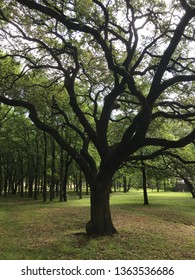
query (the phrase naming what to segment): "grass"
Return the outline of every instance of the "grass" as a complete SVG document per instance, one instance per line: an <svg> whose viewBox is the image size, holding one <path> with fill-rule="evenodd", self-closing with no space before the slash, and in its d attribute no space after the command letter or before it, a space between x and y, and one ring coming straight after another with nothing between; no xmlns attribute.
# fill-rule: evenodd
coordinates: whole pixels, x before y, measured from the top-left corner
<svg viewBox="0 0 195 280"><path fill-rule="evenodd" d="M27 199L28 198L21 199L14 197L6 198L0 197L0 259L11 260L20 260L43 259L47 260L80 259L115 259L119 260L128 259L138 260L145 259L184 259L195 260L195 200L191 198L190 194L182 193L163 193L149 192L149 196L150 206L144 206L142 192L131 190L128 194L120 193L113 193L111 196L111 205L113 221L120 234L110 237L89 238L85 235L84 230L85 225L89 218L89 197L84 196L80 201L75 195L71 194L67 203L58 203L57 200L51 203L44 203Z"/></svg>

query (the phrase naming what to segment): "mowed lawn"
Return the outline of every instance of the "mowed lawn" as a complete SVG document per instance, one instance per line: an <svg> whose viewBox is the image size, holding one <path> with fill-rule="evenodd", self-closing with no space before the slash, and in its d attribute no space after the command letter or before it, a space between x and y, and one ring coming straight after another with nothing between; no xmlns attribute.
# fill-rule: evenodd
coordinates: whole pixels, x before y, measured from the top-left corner
<svg viewBox="0 0 195 280"><path fill-rule="evenodd" d="M47 260L78 259L114 259L118 260L127 259L137 260L142 259L189 259L195 260L195 199L192 199L189 193L149 192L149 196L150 206L144 206L142 191L130 190L129 194L119 193L120 192L111 194L111 205L113 221L120 234L110 237L88 238L85 233L85 225L89 218L89 197L84 195L81 201L73 194L69 194L69 201L66 203L59 203L57 199L53 202L44 203L40 201L36 201L11 197L7 198L0 197L0 259L10 260L43 259Z"/></svg>

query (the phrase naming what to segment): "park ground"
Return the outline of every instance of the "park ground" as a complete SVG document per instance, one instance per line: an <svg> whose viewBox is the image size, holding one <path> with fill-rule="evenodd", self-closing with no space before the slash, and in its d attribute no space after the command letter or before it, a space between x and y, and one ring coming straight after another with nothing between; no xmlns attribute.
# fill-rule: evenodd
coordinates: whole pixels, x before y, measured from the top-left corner
<svg viewBox="0 0 195 280"><path fill-rule="evenodd" d="M195 259L195 199L192 199L189 193L153 192L149 192L149 199L150 205L144 207L142 191L132 190L127 194L118 192L111 194L111 205L113 221L118 231L118 235L107 237L90 238L85 235L85 225L89 218L89 196L84 196L80 201L74 193L69 193L69 201L66 203L59 203L57 199L53 202L48 202L44 203L40 200L34 201L27 198L7 197L9 198L0 197L0 259L3 260L44 260L82 259L81 260L91 259L95 260L99 259L120 260L130 259L135 260L148 259L193 260Z"/></svg>

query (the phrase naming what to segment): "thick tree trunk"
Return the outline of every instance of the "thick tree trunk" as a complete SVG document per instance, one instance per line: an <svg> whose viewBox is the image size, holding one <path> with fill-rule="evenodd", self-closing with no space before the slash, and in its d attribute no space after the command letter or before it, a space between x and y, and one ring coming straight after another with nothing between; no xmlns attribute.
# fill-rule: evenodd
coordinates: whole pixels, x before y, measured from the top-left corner
<svg viewBox="0 0 195 280"><path fill-rule="evenodd" d="M95 184L95 185L91 187L91 218L89 222L87 223L86 227L86 231L89 236L108 235L112 235L117 233L117 232L113 225L111 217L110 206L109 201L111 186L111 179L108 184L108 182L104 182L100 184Z"/></svg>

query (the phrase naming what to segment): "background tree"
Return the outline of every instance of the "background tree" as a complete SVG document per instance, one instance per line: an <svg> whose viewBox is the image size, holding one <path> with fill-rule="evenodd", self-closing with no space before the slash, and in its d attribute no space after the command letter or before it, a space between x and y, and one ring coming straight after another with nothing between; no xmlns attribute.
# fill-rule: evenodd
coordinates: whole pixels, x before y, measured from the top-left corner
<svg viewBox="0 0 195 280"><path fill-rule="evenodd" d="M53 138L52 138L36 128L25 115L23 110L19 109L10 109L8 106L1 104L0 111L0 141L1 145L0 150L0 191L4 193L4 196L10 195L14 195L19 193L22 197L28 193L28 197L33 198L36 200L40 194L43 196L43 201L47 201L47 193L49 192L50 201L55 195L58 196L59 194L61 175L63 179L66 175L66 185L67 183L67 174L70 163L71 165L71 160L69 156L65 157L63 156L63 167L60 166L60 159L58 164L53 164L54 158L53 145ZM61 149L58 144L55 147L55 162L57 163L60 158L60 153ZM62 167L64 171L60 171Z"/></svg>
<svg viewBox="0 0 195 280"><path fill-rule="evenodd" d="M16 0L1 2L0 18L2 22L1 35L2 48L5 54L0 56L4 64L9 60L14 65L19 62L21 68L5 70L2 74L0 89L0 101L11 106L22 106L28 110L30 118L38 128L50 134L58 143L74 160L78 164L90 186L91 194L91 217L86 227L87 233L91 235L98 234L112 234L117 232L112 222L109 204L109 198L114 174L125 161L140 158L139 150L149 146L154 146L152 157L172 148L180 148L193 141L195 137L195 130L191 122L195 114L193 102L195 74L194 65L195 60L192 51L194 39L194 24L195 10L194 6L184 0L176 0L167 5L165 1L133 1L129 0L103 1L94 0L82 1L33 1ZM170 119L173 123L182 120L189 124L189 129L184 131L182 136L173 138L149 136L148 132L153 123L165 121ZM67 141L57 123L51 123L51 118L45 119L41 113L39 103L34 100L47 100L48 110L52 116L54 110L64 120L63 128L71 130L77 143ZM120 137L113 137L109 132L114 121L115 127L115 134ZM93 157L93 149L98 157Z"/></svg>
<svg viewBox="0 0 195 280"><path fill-rule="evenodd" d="M195 175L194 177L195 171L195 149L193 144L189 145L184 148L180 149L180 151L175 151L167 152L165 157L164 158L164 163L167 169L171 170L171 172L176 176L174 177L178 178L184 182L187 186L192 195L192 198L195 198Z"/></svg>

